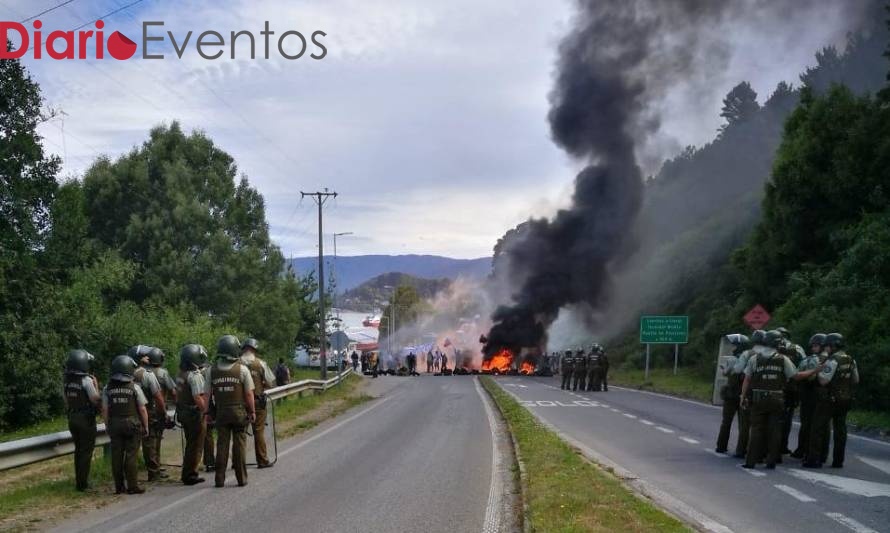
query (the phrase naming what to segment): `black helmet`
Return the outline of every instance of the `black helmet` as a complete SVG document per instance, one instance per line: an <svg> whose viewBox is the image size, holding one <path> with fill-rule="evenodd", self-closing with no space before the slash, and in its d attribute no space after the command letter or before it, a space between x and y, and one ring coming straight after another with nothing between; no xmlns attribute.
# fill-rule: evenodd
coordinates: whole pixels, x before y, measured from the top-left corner
<svg viewBox="0 0 890 533"><path fill-rule="evenodd" d="M777 331L781 334L784 339L790 339L791 337L791 332L786 328L783 325L779 327L774 330Z"/></svg>
<svg viewBox="0 0 890 533"><path fill-rule="evenodd" d="M65 370L67 373L84 375L89 373L91 364L94 359L93 355L85 350L80 349L76 349L68 352L66 357Z"/></svg>
<svg viewBox="0 0 890 533"><path fill-rule="evenodd" d="M251 337L244 340L241 346L242 351L247 348L250 348L257 352L259 351L259 345L256 339Z"/></svg>
<svg viewBox="0 0 890 533"><path fill-rule="evenodd" d="M831 333L826 336L826 345L830 347L834 350L837 350L843 348L845 344L843 335L840 333Z"/></svg>
<svg viewBox="0 0 890 533"><path fill-rule="evenodd" d="M763 345L765 341L766 335L766 331L759 329L753 332L750 338L751 343L754 345Z"/></svg>
<svg viewBox="0 0 890 533"><path fill-rule="evenodd" d="M727 341L735 347L734 351L736 354L744 350L751 348L752 344L748 336L741 334L727 334L726 337Z"/></svg>
<svg viewBox="0 0 890 533"><path fill-rule="evenodd" d="M111 367L111 376L114 380L126 382L132 381L134 373L138 366L134 360L128 355L119 355L112 360Z"/></svg>
<svg viewBox="0 0 890 533"><path fill-rule="evenodd" d="M186 370L190 370L194 368L200 368L206 365L208 357L206 350L202 345L196 344L187 344L182 347L180 351L180 368Z"/></svg>
<svg viewBox="0 0 890 533"><path fill-rule="evenodd" d="M565 350L565 355L573 355L573 351L571 350Z"/></svg>
<svg viewBox="0 0 890 533"><path fill-rule="evenodd" d="M218 340L217 347L217 356L233 361L237 360L240 356L240 343L237 337L233 335L224 335Z"/></svg>
<svg viewBox="0 0 890 533"><path fill-rule="evenodd" d="M827 335L823 333L816 333L810 338L809 343L810 346L815 345L822 347L826 346Z"/></svg>
<svg viewBox="0 0 890 533"><path fill-rule="evenodd" d="M777 330L769 330L765 335L763 344L769 347L773 348L777 348L781 345L784 338L781 332Z"/></svg>
<svg viewBox="0 0 890 533"><path fill-rule="evenodd" d="M157 347L151 347L148 352L149 362L152 366L158 367L163 365L165 359L165 355L163 351Z"/></svg>
<svg viewBox="0 0 890 533"><path fill-rule="evenodd" d="M146 345L140 345L133 346L128 350L127 355L137 362L141 362L141 359L149 354L151 347Z"/></svg>

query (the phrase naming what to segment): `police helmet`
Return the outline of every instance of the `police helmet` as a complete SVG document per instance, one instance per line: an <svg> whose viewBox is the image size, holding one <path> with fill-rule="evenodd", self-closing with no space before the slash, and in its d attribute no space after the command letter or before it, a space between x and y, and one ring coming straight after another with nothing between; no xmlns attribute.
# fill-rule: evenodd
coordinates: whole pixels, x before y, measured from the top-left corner
<svg viewBox="0 0 890 533"><path fill-rule="evenodd" d="M781 334L784 339L789 339L790 341L791 336L791 332L786 328L783 326L781 326L775 329Z"/></svg>
<svg viewBox="0 0 890 533"><path fill-rule="evenodd" d="M133 380L133 375L138 366L134 360L128 355L119 355L112 360L111 367L111 378L119 381L128 382Z"/></svg>
<svg viewBox="0 0 890 533"><path fill-rule="evenodd" d="M237 360L240 356L240 343L237 337L233 335L224 335L218 340L217 347L217 356L232 361Z"/></svg>
<svg viewBox="0 0 890 533"><path fill-rule="evenodd" d="M823 333L816 333L810 338L809 343L810 346L815 345L822 347L826 346L827 335Z"/></svg>
<svg viewBox="0 0 890 533"><path fill-rule="evenodd" d="M573 354L572 350L565 350L565 355L569 356L573 355Z"/></svg>
<svg viewBox="0 0 890 533"><path fill-rule="evenodd" d="M771 330L765 333L763 344L767 346L772 348L776 348L780 347L784 338L781 332L775 330Z"/></svg>
<svg viewBox="0 0 890 533"><path fill-rule="evenodd" d="M159 367L163 365L165 358L164 351L157 347L151 347L148 353L149 360L149 364L156 367Z"/></svg>
<svg viewBox="0 0 890 533"><path fill-rule="evenodd" d="M244 340L241 346L242 351L250 347L253 351L258 352L259 350L259 345L257 339L251 337Z"/></svg>
<svg viewBox="0 0 890 533"><path fill-rule="evenodd" d="M208 357L206 350L202 345L196 344L187 344L182 347L180 351L180 368L184 370L190 370L196 368L200 368L206 365Z"/></svg>
<svg viewBox="0 0 890 533"><path fill-rule="evenodd" d="M139 364L142 358L148 356L151 349L150 346L140 344L133 346L128 350L127 355Z"/></svg>
<svg viewBox="0 0 890 533"><path fill-rule="evenodd" d="M749 349L752 345L751 341L747 335L741 334L735 333L737 334L730 334L726 335L727 341L735 347L735 351L738 352L744 350Z"/></svg>
<svg viewBox="0 0 890 533"><path fill-rule="evenodd" d="M831 333L826 336L826 345L830 347L834 350L842 349L845 345L844 336L840 333L835 333Z"/></svg>
<svg viewBox="0 0 890 533"><path fill-rule="evenodd" d="M759 329L753 332L749 340L755 345L763 345L765 341L766 331Z"/></svg>
<svg viewBox="0 0 890 533"><path fill-rule="evenodd" d="M80 349L76 349L68 352L66 356L65 371L71 374L79 374L84 375L89 373L91 365L94 360L94 356L85 350Z"/></svg>

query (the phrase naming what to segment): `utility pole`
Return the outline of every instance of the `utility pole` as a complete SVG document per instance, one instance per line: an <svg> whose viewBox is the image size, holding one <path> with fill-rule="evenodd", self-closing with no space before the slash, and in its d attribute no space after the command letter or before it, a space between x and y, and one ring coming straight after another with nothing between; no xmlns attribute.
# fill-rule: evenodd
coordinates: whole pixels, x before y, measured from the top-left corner
<svg viewBox="0 0 890 533"><path fill-rule="evenodd" d="M333 233L333 237L334 259L332 266L332 278L336 280L337 256L337 237L351 235L353 235L353 232L342 232L338 233ZM336 290L333 295L333 302L334 306L337 310L337 314L338 320L340 315L339 311L339 307L336 306Z"/></svg>
<svg viewBox="0 0 890 533"><path fill-rule="evenodd" d="M337 197L337 192L329 192L326 188L323 192L319 192L309 193L301 191L301 198L308 196L312 197L318 207L318 292L320 335L320 355L321 379L325 380L327 376L326 337L326 319L324 299L323 247L323 220L322 216L323 206L330 197Z"/></svg>

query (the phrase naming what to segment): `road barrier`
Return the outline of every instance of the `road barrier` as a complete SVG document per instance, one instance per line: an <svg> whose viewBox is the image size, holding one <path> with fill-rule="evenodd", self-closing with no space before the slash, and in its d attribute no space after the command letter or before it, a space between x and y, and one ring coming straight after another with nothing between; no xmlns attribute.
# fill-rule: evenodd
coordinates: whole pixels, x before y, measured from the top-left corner
<svg viewBox="0 0 890 533"><path fill-rule="evenodd" d="M2 471L74 453L74 446L71 434L68 430L16 440L0 444L0 471ZM311 390L323 392L335 386L348 376L353 370L348 367L345 371L328 380L304 380L268 389L264 393L267 398L272 401ZM96 446L101 446L110 442L104 424L97 424ZM168 413L173 416L174 411Z"/></svg>

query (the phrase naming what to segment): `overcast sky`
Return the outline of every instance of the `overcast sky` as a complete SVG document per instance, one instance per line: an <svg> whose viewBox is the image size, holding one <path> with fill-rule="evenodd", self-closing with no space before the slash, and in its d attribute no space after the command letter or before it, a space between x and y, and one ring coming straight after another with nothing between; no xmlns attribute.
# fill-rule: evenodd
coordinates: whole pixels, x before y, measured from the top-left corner
<svg viewBox="0 0 890 533"><path fill-rule="evenodd" d="M151 126L179 119L187 130L202 129L235 158L241 170L265 197L272 236L288 256L316 254L316 210L311 200L300 201L300 192L327 188L341 195L325 209L326 233L352 231L356 235L338 240L341 255L427 253L459 257L489 256L494 242L509 228L529 217L547 215L566 201L577 165L551 143L546 118L556 44L569 25L572 3L567 0L232 0L200 1L146 0L105 19L107 35L118 29L141 45L133 60L70 61L24 60L42 89L47 106L64 111L64 116L40 127L47 149L64 158L64 177L79 177L100 153L115 158L144 141ZM677 88L664 103L667 110L659 143L667 154L683 145L707 143L717 130L722 96L740 80L750 80L763 101L779 80L795 81L818 47L842 41L847 28L834 12L813 12L782 21L738 20L722 30L734 45L726 74ZM203 60L194 49L194 40L202 31L252 31L259 40L266 19L275 33L324 31L328 55L321 62L310 59L248 59L245 47L239 59ZM44 35L55 29L70 30L135 0L77 0L42 17ZM180 40L192 29L192 42L181 61L167 44L151 45L169 56L159 61L141 59L142 21L159 20ZM0 20L23 20L64 0L0 0Z"/></svg>

